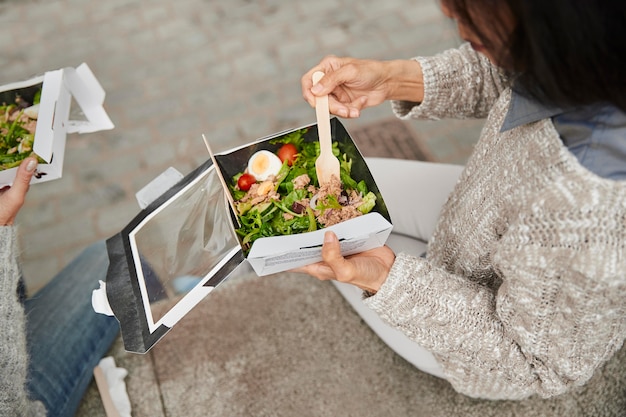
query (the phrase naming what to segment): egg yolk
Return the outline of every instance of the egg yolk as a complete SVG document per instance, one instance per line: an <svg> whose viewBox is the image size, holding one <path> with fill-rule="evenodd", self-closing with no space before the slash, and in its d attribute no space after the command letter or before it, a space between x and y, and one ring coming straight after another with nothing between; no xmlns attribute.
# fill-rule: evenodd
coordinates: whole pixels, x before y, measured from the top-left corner
<svg viewBox="0 0 626 417"><path fill-rule="evenodd" d="M266 155L262 154L259 154L254 160L252 163L252 170L256 173L262 173L266 171L269 167L269 159Z"/></svg>

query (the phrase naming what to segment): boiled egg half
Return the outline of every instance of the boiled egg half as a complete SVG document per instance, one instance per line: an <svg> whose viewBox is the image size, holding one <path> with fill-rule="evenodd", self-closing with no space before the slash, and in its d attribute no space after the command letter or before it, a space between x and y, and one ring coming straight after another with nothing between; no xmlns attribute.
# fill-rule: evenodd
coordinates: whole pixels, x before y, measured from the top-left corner
<svg viewBox="0 0 626 417"><path fill-rule="evenodd" d="M248 162L248 172L254 176L259 181L264 181L271 175L277 175L283 165L279 157L275 154L266 150L260 150L251 156Z"/></svg>

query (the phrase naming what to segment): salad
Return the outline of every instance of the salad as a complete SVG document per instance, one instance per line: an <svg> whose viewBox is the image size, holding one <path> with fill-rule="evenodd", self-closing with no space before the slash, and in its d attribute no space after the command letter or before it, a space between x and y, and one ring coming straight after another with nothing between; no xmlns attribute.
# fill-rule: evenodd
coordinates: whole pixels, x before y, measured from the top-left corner
<svg viewBox="0 0 626 417"><path fill-rule="evenodd" d="M3 103L0 107L0 170L10 169L17 166L27 157L32 154L41 89L34 96L32 104L19 95L16 95L14 102L9 104Z"/></svg>
<svg viewBox="0 0 626 417"><path fill-rule="evenodd" d="M241 238L244 251L248 252L252 244L257 238L293 234L314 231L370 212L376 204L376 195L369 190L364 180L358 181L351 177L352 160L340 148L338 142L333 142L333 154L340 159L340 178L333 178L330 184L320 187L317 179L315 162L319 154L319 142L306 142L303 137L308 129L302 129L268 142L279 147L276 153L265 150L260 151L251 156L245 169L232 177L232 182L229 187L235 203L236 214L239 220L240 226L236 231Z"/></svg>

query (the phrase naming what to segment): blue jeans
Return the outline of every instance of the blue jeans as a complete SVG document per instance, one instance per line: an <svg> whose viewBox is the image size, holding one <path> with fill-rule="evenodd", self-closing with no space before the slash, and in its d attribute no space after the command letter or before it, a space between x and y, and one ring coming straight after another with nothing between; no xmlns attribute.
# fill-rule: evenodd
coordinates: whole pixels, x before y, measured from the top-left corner
<svg viewBox="0 0 626 417"><path fill-rule="evenodd" d="M108 256L104 242L99 242L88 247L56 276L40 291L25 301L25 309L27 316L27 340L30 356L29 377L27 385L31 398L42 401L47 408L49 416L74 416L76 411L93 375L93 369L107 352L119 331L119 325L116 318L94 313L91 303L92 290L99 287L99 280L105 280L108 266Z"/></svg>

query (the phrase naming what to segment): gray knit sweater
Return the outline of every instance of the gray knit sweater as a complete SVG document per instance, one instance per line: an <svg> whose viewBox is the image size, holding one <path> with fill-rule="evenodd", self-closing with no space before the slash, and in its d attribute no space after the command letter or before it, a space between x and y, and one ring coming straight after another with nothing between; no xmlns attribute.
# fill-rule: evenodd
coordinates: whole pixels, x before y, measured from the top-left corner
<svg viewBox="0 0 626 417"><path fill-rule="evenodd" d="M603 179L586 170L564 146L550 120L543 120L500 133L500 127L508 109L511 95L499 71L480 55L465 45L434 57L418 58L424 71L425 95L423 103L392 102L394 113L403 118L487 117L480 139L462 175L442 211L426 259L399 254L386 281L377 294L364 301L385 320L436 355L454 388L470 396L494 399L520 399L535 394L544 397L557 395L588 381L596 369L612 357L626 337L626 183Z"/></svg>
<svg viewBox="0 0 626 417"><path fill-rule="evenodd" d="M46 412L42 403L29 401L25 386L27 375L28 361L26 345L25 320L24 309L17 296L17 288L20 275L18 260L18 248L15 228L10 226L0 226L0 359L0 416L45 416Z"/></svg>

